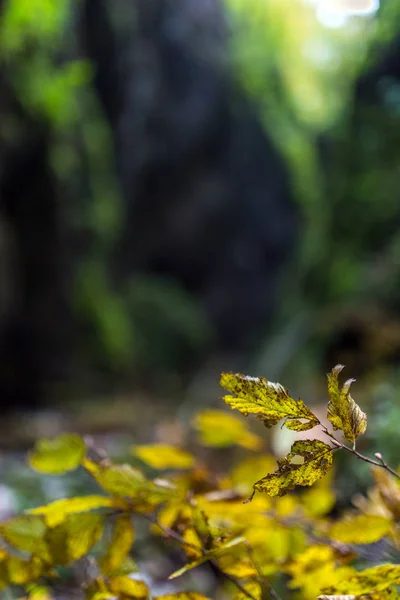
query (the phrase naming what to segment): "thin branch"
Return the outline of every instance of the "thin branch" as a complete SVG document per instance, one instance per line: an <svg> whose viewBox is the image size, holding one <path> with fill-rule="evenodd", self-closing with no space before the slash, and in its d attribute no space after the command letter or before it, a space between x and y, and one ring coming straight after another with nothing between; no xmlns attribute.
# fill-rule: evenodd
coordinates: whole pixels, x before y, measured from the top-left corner
<svg viewBox="0 0 400 600"><path fill-rule="evenodd" d="M342 449L352 454L361 460L367 463L384 469L390 473L395 477L400 480L400 474L387 464L380 453L376 453L375 455L378 459L378 462L358 452L354 447L352 448L340 442L326 427L322 427L324 432L332 441L338 449Z"/></svg>
<svg viewBox="0 0 400 600"><path fill-rule="evenodd" d="M189 547L204 554L204 550L202 547L189 543L179 534L170 528L165 526L160 523L155 516L141 515L149 521L159 527L165 535L179 542L181 546ZM244 588L236 578L222 570L215 559L211 558L209 560L213 568L218 574L234 584L239 591L250 600L257 600L254 596ZM278 597L274 600L280 600Z"/></svg>
<svg viewBox="0 0 400 600"><path fill-rule="evenodd" d="M224 571L220 567L215 559L211 559L210 562L212 567L214 571L227 580L234 584L239 591L250 600L256 600L256 598L242 586L242 585L235 577Z"/></svg>
<svg viewBox="0 0 400 600"><path fill-rule="evenodd" d="M266 588L269 596L274 600L281 600L280 596L275 590L267 579L262 573L261 569L254 557L253 549L247 540L245 543L249 557L258 574L259 579L262 586Z"/></svg>

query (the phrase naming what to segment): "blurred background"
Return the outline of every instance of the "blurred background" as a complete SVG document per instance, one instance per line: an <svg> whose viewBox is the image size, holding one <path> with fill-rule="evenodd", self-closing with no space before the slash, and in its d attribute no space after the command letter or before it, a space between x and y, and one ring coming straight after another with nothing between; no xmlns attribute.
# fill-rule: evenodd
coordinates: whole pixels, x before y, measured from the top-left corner
<svg viewBox="0 0 400 600"><path fill-rule="evenodd" d="M12 450L24 448L41 436L69 430L121 439L184 441L187 421L196 410L220 404L220 370L239 370L283 383L311 405L327 404L325 373L338 363L346 364L345 376L359 378L353 396L370 417L370 429L363 446L398 464L397 427L400 417L400 3L394 0L279 0L0 0L0 446L0 464L12 489L26 484L22 465L15 472ZM285 451L290 440L281 438L271 441L278 455ZM359 480L346 475L345 496L350 496ZM32 501L31 487L20 492ZM350 461L361 479L363 468Z"/></svg>

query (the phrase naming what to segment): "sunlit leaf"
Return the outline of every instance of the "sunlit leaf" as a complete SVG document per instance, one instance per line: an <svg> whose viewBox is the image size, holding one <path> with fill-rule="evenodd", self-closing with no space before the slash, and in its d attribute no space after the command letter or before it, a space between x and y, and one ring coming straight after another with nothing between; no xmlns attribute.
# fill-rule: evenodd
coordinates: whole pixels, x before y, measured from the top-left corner
<svg viewBox="0 0 400 600"><path fill-rule="evenodd" d="M125 600L132 599L143 600L147 600L149 596L149 587L142 581L137 580L122 576L115 576L107 579L107 584L110 591L117 596L122 598Z"/></svg>
<svg viewBox="0 0 400 600"><path fill-rule="evenodd" d="M329 531L329 537L333 539L344 543L365 544L376 542L386 535L390 534L393 527L393 522L391 519L374 515L357 515L343 519L335 523Z"/></svg>
<svg viewBox="0 0 400 600"><path fill-rule="evenodd" d="M254 481L262 478L265 474L274 470L276 463L275 457L268 455L261 454L256 456L251 456L238 463L231 471L229 479L230 484L240 493L245 495L250 493L253 487Z"/></svg>
<svg viewBox="0 0 400 600"><path fill-rule="evenodd" d="M29 592L26 600L52 600L53 597L49 588L44 586L35 585L33 586L29 586Z"/></svg>
<svg viewBox="0 0 400 600"><path fill-rule="evenodd" d="M233 596L233 600L249 600L249 595L255 600L262 600L263 596L261 584L255 581L251 581L253 582L249 582L242 586L246 593L239 589L237 589L235 595Z"/></svg>
<svg viewBox="0 0 400 600"><path fill-rule="evenodd" d="M285 567L285 571L291 576L288 586L291 589L301 589L305 598L315 598L320 593L322 588L325 587L327 582L334 582L339 581L356 573L354 569L350 567L338 567L335 552L332 547L320 544L310 546L297 555L291 563Z"/></svg>
<svg viewBox="0 0 400 600"><path fill-rule="evenodd" d="M169 579L173 579L178 577L182 575L188 571L210 560L218 557L223 554L231 548L245 541L244 537L237 537L223 545L211 551L206 553L198 559L186 565L169 576Z"/></svg>
<svg viewBox="0 0 400 600"><path fill-rule="evenodd" d="M38 542L43 536L46 530L46 526L43 520L39 517L24 515L20 515L4 523L0 524L0 535L10 544L21 551L33 552Z"/></svg>
<svg viewBox="0 0 400 600"><path fill-rule="evenodd" d="M85 454L86 448L85 444L80 436L73 434L64 434L54 439L43 439L38 441L29 456L29 462L31 467L37 471L43 473L57 475L76 469L80 464Z"/></svg>
<svg viewBox="0 0 400 600"><path fill-rule="evenodd" d="M291 452L285 458L278 460L278 470L274 473L268 475L254 484L254 490L265 492L271 496L282 496L297 485L304 486L310 486L325 475L329 471L332 466L333 456L331 448L326 444L318 440L301 440L295 442L292 446ZM300 456L303 460L301 463L294 459Z"/></svg>
<svg viewBox="0 0 400 600"><path fill-rule="evenodd" d="M29 515L43 515L46 523L49 527L53 527L64 521L69 515L108 507L118 509L122 509L126 507L123 501L117 498L95 495L90 496L76 497L65 499L57 500L47 505L42 506L26 511Z"/></svg>
<svg viewBox="0 0 400 600"><path fill-rule="evenodd" d="M300 501L305 513L308 517L317 518L327 515L331 511L335 504L336 500L336 496L334 490L332 477L334 469L331 469L329 473L323 478L314 484L310 489L304 490L300 497Z"/></svg>
<svg viewBox="0 0 400 600"><path fill-rule="evenodd" d="M315 427L319 422L318 418L312 413L302 400L295 400L289 396L288 391L278 383L273 383L262 377L250 377L239 374L223 373L221 379L221 386L235 396L224 396L223 399L231 408L236 409L244 415L255 414L268 428L276 424L282 419L286 419L285 424L287 428L297 431L304 431ZM303 423L300 419L305 420Z"/></svg>
<svg viewBox="0 0 400 600"><path fill-rule="evenodd" d="M44 571L43 563L36 557L32 557L27 560L22 559L18 557L10 555L4 563L3 563L6 569L8 581L10 584L17 585L24 585L38 581Z"/></svg>
<svg viewBox="0 0 400 600"><path fill-rule="evenodd" d="M114 525L112 538L105 555L100 562L100 567L103 574L106 575L112 574L120 568L131 549L135 536L135 532L132 523L132 518L128 515L121 515L116 518Z"/></svg>
<svg viewBox="0 0 400 600"><path fill-rule="evenodd" d="M71 515L64 521L53 529L49 529L44 538L47 545L49 553L52 559L52 564L61 566L69 564L85 556L100 538L103 532L104 520L104 516L93 514L80 514L76 515Z"/></svg>
<svg viewBox="0 0 400 600"><path fill-rule="evenodd" d="M396 589L392 588L388 590L384 590L380 592L376 592L370 593L366 595L322 595L318 596L318 600L398 600L400 597Z"/></svg>
<svg viewBox="0 0 400 600"><path fill-rule="evenodd" d="M249 431L243 420L235 416L219 410L206 410L197 414L194 420L193 424L199 433L199 440L202 445L207 446L221 448L228 447L236 444L244 447L250 450L256 450L260 448L261 444L261 439L257 436Z"/></svg>
<svg viewBox="0 0 400 600"><path fill-rule="evenodd" d="M127 464L118 465L110 464L98 464L88 459L84 459L82 464L85 468L105 491L113 495L144 501L150 505L157 505L170 499L176 495L176 490L172 484L161 485L147 479L141 471L132 467Z"/></svg>
<svg viewBox="0 0 400 600"><path fill-rule="evenodd" d="M354 401L350 394L350 387L354 379L347 380L340 390L338 379L339 375L344 367L341 365L336 365L328 375L328 389L330 400L328 407L328 418L335 430L342 430L347 441L354 442L358 436L365 432L367 425L367 416Z"/></svg>
<svg viewBox="0 0 400 600"><path fill-rule="evenodd" d="M210 600L209 598L203 595L196 592L192 592L180 592L173 594L169 594L155 597L154 600Z"/></svg>
<svg viewBox="0 0 400 600"><path fill-rule="evenodd" d="M154 444L150 445L133 446L132 450L133 454L139 458L144 462L155 469L163 470L164 469L186 469L191 468L194 464L194 457L180 448L169 445L161 444Z"/></svg>
<svg viewBox="0 0 400 600"><path fill-rule="evenodd" d="M348 578L322 590L324 593L329 594L341 593L358 595L375 593L384 591L393 586L400 584L400 565L385 564L367 569Z"/></svg>
<svg viewBox="0 0 400 600"><path fill-rule="evenodd" d="M377 467L375 467L371 470L380 496L384 504L393 516L394 520L400 520L400 486L399 481L386 471Z"/></svg>

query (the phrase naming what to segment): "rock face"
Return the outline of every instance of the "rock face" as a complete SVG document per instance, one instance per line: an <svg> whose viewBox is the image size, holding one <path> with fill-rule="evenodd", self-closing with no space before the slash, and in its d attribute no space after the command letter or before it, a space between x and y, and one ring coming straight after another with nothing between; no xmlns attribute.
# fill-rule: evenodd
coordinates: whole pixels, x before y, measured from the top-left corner
<svg viewBox="0 0 400 600"><path fill-rule="evenodd" d="M122 205L121 228L103 263L115 294L134 293L138 279L149 275L161 281L168 280L194 302L210 333L199 347L192 344L186 330L181 337L175 363L167 366L179 372L211 352L245 355L253 350L273 315L279 281L295 240L297 216L290 194L289 181L283 161L261 127L254 108L239 92L227 60L229 53L229 37L221 4L216 0L87 0L76 20L80 54L90 59L94 67L94 86L112 133L117 177L121 191ZM76 243L76 215L80 205L79 192L73 197L75 220L71 219L67 204L83 175L78 172L67 193L53 172L49 155L51 126L29 115L8 80L9 73L2 73L8 92L0 100L6 104L3 114L19 118L19 135L0 136L0 204L4 231L10 232L1 247L0 273L9 294L0 297L0 394L5 404L40 402L47 382L69 380L71 359L83 345L91 351L84 339L97 336L74 311L74 274L86 255ZM165 356L171 355L168 344L174 337L174 324L170 325L171 335L165 333ZM135 319L134 307L128 302L128 319Z"/></svg>

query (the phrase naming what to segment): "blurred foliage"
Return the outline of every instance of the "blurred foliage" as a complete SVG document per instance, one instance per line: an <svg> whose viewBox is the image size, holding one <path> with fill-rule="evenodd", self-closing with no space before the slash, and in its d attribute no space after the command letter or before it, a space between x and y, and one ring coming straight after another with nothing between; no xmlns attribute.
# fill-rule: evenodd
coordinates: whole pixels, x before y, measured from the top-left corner
<svg viewBox="0 0 400 600"><path fill-rule="evenodd" d="M201 446L189 451L172 444L135 445L131 450L139 464L116 464L91 439L85 441L74 434L64 434L52 440L39 440L29 455L30 464L39 474L58 475L76 470L75 477L85 474L90 489L93 484L98 490L89 495L61 496L55 501L28 509L0 523L0 589L11 597L52 599L58 597L61 581L67 594L88 600L134 599L205 600L210 597L258 600L283 597L304 600L345 597L354 600L386 600L399 598L400 572L399 559L400 476L378 452L373 459L356 451L356 441L366 430L366 416L350 395L351 379L340 386L338 378L341 370L340 364L328 376L327 427L302 400L294 400L282 385L262 378L223 373L220 384L232 394L223 398L226 403L244 415L253 414L268 428L283 420L283 426L300 433L319 427L327 440L297 439L287 457L278 459L276 472L264 473L274 468L274 457L266 452L260 439L256 445L242 444L244 434L250 440L253 434L243 421L237 421L238 434L232 426L229 438L226 434L227 413L214 411L212 421L201 412L193 420L199 434L198 441L221 451L221 439L214 435L207 436L207 417L211 428L225 430L223 447L228 448L230 459L227 472L218 471L212 454L204 461ZM335 497L331 467L340 449L373 466L373 483L366 496L359 495L354 501L355 507L333 516ZM231 450L237 444L254 453L235 463ZM150 576L142 556L147 545L157 578ZM158 563L156 548L164 542L165 562ZM302 493L288 494L295 486L310 488ZM79 574L77 567L84 559L88 566ZM212 579L207 578L207 565L211 567ZM340 434L353 445L341 442ZM158 591L160 582L164 582L163 592Z"/></svg>

